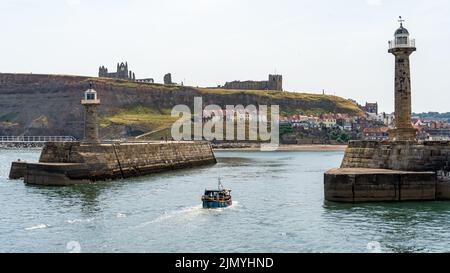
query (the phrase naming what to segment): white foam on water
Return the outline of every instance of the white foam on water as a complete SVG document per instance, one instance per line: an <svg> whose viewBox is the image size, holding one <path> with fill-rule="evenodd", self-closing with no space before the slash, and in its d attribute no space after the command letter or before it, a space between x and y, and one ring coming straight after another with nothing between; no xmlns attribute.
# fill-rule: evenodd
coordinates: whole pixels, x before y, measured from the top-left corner
<svg viewBox="0 0 450 273"><path fill-rule="evenodd" d="M287 202L283 204L283 206L292 207L299 207L304 205L304 203L299 201L289 201L291 202Z"/></svg>
<svg viewBox="0 0 450 273"><path fill-rule="evenodd" d="M94 219L93 218L90 218L86 219L80 219L66 220L66 223L70 224L79 223L86 222L90 222Z"/></svg>
<svg viewBox="0 0 450 273"><path fill-rule="evenodd" d="M177 217L178 218L182 218L186 219L187 218L192 218L198 215L198 214L202 213L202 205L195 205L197 206L187 207L183 208L179 210L169 211L171 212L166 212L162 215L153 220L152 222L159 222Z"/></svg>
<svg viewBox="0 0 450 273"><path fill-rule="evenodd" d="M146 222L143 223L137 226L137 228L141 228L154 223L158 223L169 220L174 219L188 219L193 218L202 213L203 213L203 209L201 204L195 206L182 208L182 209L166 212L154 219L150 221Z"/></svg>
<svg viewBox="0 0 450 273"><path fill-rule="evenodd" d="M229 210L234 210L240 208L242 208L241 207L238 201L232 201L232 205L227 207L222 208L218 208L204 209L205 211L214 212L221 212Z"/></svg>
<svg viewBox="0 0 450 273"><path fill-rule="evenodd" d="M50 226L46 224L38 224L38 225L26 228L24 229L27 230L33 230L40 229L44 229Z"/></svg>
<svg viewBox="0 0 450 273"><path fill-rule="evenodd" d="M238 201L232 201L232 205L228 207L224 208L225 209L236 209L241 207L241 206Z"/></svg>
<svg viewBox="0 0 450 273"><path fill-rule="evenodd" d="M128 216L124 213L122 213L118 212L116 215L117 218L124 218Z"/></svg>

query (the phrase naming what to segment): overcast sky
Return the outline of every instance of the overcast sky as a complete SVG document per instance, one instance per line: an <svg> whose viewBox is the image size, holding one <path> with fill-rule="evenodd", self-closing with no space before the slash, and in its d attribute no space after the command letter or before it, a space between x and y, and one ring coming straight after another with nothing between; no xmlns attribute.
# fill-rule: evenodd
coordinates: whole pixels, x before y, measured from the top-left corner
<svg viewBox="0 0 450 273"><path fill-rule="evenodd" d="M265 80L270 72L283 74L284 89L289 91L319 93L324 89L326 93L355 99L361 103L378 101L382 111L393 112L394 57L387 53L388 42L398 26L397 18L400 14L406 19L405 26L416 40L418 51L411 56L412 74L413 111L450 111L450 0L279 0L99 0L0 0L0 72L33 73L52 73L96 76L101 64L115 71L117 62L126 60L138 79L151 77L161 83L164 73L171 72L174 81L196 86L216 86L232 80Z"/></svg>

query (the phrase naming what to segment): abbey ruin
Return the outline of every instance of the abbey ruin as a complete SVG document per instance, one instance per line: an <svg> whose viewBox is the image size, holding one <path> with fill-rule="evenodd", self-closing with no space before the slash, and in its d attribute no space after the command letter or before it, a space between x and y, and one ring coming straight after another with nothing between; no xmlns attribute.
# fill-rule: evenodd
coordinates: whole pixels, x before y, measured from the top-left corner
<svg viewBox="0 0 450 273"><path fill-rule="evenodd" d="M235 81L227 82L222 86L219 85L217 88L231 89L246 90L264 90L279 91L283 91L282 82L283 80L281 75L274 74L274 75L269 74L267 81L255 81L251 80L247 81ZM128 62L117 63L117 68L116 72L109 72L107 67L100 65L98 75L100 77L117 79L128 80L137 82L148 83L155 83L154 78L136 79L135 73L128 68ZM172 82L172 73L166 73L163 78L163 83L166 85L175 85L178 83Z"/></svg>
<svg viewBox="0 0 450 273"><path fill-rule="evenodd" d="M140 79L136 79L135 73L128 69L128 65L126 61L125 63L121 62L123 63L117 63L117 68L116 72L109 72L107 67L103 66L100 66L98 76L101 77L118 79L129 80L139 82L150 83L154 83L154 80L151 78Z"/></svg>

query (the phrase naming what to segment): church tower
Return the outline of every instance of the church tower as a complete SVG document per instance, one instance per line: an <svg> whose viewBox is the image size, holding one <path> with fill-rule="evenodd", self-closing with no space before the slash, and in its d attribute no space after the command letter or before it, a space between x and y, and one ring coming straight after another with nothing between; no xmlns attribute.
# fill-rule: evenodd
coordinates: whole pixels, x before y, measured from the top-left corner
<svg viewBox="0 0 450 273"><path fill-rule="evenodd" d="M395 56L395 129L391 130L389 133L391 140L402 141L416 141L416 129L413 128L411 122L411 90L410 67L410 62L409 57L416 49L414 39L410 39L410 35L407 29L402 26L404 21L400 16L400 26L396 31L394 35L394 40L389 41L389 48L388 52Z"/></svg>

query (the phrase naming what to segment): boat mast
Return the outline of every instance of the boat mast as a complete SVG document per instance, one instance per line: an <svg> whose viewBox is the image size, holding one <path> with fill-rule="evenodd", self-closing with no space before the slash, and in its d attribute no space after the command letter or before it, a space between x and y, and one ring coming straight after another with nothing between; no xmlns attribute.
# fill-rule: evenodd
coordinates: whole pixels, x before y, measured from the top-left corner
<svg viewBox="0 0 450 273"><path fill-rule="evenodd" d="M223 190L223 185L221 183L221 179L219 176L218 181L218 190Z"/></svg>

